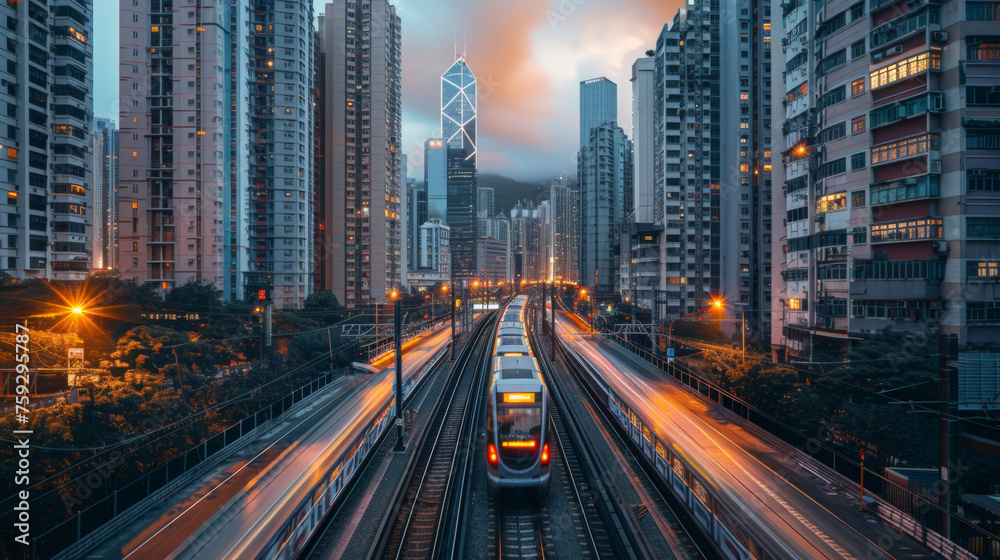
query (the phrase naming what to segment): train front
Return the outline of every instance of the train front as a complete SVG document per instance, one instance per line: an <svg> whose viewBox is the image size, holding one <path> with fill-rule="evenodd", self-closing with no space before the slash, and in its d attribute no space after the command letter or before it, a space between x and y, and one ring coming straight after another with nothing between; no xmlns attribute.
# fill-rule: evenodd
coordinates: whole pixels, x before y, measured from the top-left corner
<svg viewBox="0 0 1000 560"><path fill-rule="evenodd" d="M493 496L499 488L521 488L534 491L543 496L549 491L551 453L548 432L547 394L536 369L505 367L495 374L489 404L490 411L487 429L487 461L488 489ZM499 359L505 362L516 361L534 361L529 357L507 357Z"/></svg>

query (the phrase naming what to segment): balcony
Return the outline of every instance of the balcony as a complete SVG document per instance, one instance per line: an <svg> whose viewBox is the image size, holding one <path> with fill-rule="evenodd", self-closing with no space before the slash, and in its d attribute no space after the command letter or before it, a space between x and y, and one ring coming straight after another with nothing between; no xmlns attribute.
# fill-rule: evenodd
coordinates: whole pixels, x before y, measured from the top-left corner
<svg viewBox="0 0 1000 560"><path fill-rule="evenodd" d="M889 223L871 225L870 238L870 243L890 243L915 241L941 239L943 227L941 218L922 218Z"/></svg>
<svg viewBox="0 0 1000 560"><path fill-rule="evenodd" d="M917 136L884 144L871 148L871 166L883 165L930 154L940 154L940 140L938 134L923 134Z"/></svg>

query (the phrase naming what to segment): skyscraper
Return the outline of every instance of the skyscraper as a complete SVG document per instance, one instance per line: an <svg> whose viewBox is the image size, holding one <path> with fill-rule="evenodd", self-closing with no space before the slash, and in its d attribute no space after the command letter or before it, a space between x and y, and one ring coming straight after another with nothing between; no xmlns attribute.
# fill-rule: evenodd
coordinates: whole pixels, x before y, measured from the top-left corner
<svg viewBox="0 0 1000 560"><path fill-rule="evenodd" d="M91 214L93 225L93 268L97 270L101 269L110 270L117 267L117 221L115 213L117 208L118 160L118 146L119 138L117 124L112 119L96 118L93 139L93 202Z"/></svg>
<svg viewBox="0 0 1000 560"><path fill-rule="evenodd" d="M429 221L427 199L427 188L423 185L417 185L413 179L407 179L407 196L406 200L407 212L406 216L407 224L407 240L409 251L408 266L411 271L419 267L419 235L421 225Z"/></svg>
<svg viewBox="0 0 1000 560"><path fill-rule="evenodd" d="M441 78L441 130L442 136L449 149L463 149L468 159L475 163L477 152L477 87L476 80L467 63L464 52L445 72Z"/></svg>
<svg viewBox="0 0 1000 560"><path fill-rule="evenodd" d="M661 259L662 269L658 301L654 314L655 318L678 317L703 309L720 290L720 226L719 222L721 141L719 81L719 44L720 40L718 2L710 1L692 4L678 12L672 23L665 26L657 40L655 56L655 72L653 174L657 202L654 211L654 219L663 224Z"/></svg>
<svg viewBox="0 0 1000 560"><path fill-rule="evenodd" d="M477 272L476 257L476 244L478 224L477 219L477 184L478 176L474 159L468 159L466 150L462 148L448 148L448 176L447 180L448 192L447 224L450 229L453 279L468 280L474 278Z"/></svg>
<svg viewBox="0 0 1000 560"><path fill-rule="evenodd" d="M448 176L448 149L442 138L433 138L425 141L424 146L424 182L427 199L427 219L439 219L447 224L448 190L447 180Z"/></svg>
<svg viewBox="0 0 1000 560"><path fill-rule="evenodd" d="M245 285L246 299L253 299L263 289L277 308L302 306L307 295L312 291L313 240L313 115L312 106L314 87L313 58L312 1L298 0L278 3L268 0L252 0L250 12L249 55L255 78L249 82L249 120L251 149L249 166L251 222L249 230L250 266Z"/></svg>
<svg viewBox="0 0 1000 560"><path fill-rule="evenodd" d="M477 192L477 209L478 237L483 237L488 236L487 232L489 228L488 222L494 215L494 189L491 187L478 187Z"/></svg>
<svg viewBox="0 0 1000 560"><path fill-rule="evenodd" d="M568 180L561 177L552 181L550 185L550 197L552 213L551 224L551 230L553 267L553 279L575 283L579 277L578 265L579 253L579 191L568 186Z"/></svg>
<svg viewBox="0 0 1000 560"><path fill-rule="evenodd" d="M120 124L118 229L119 235L119 270L122 278L153 283L161 293L190 281L224 287L224 204L230 187L223 155L228 152L226 139L230 131L227 89L230 83L225 72L231 30L224 25L228 3L218 0L176 10L168 2L123 4L120 11Z"/></svg>
<svg viewBox="0 0 1000 560"><path fill-rule="evenodd" d="M83 280L91 272L92 199L91 142L93 111L92 84L92 3L74 0L55 0L42 7L32 2L5 2L0 9L6 23L0 32L7 48L0 48L0 58L6 61L2 96L6 110L0 130L0 143L3 147L0 168L6 171L0 179L6 200L0 207L0 269L17 278L47 278L55 280Z"/></svg>
<svg viewBox="0 0 1000 560"><path fill-rule="evenodd" d="M783 256L773 275L771 340L778 358L810 360L817 350L843 349L853 337L886 327L927 336L953 332L961 345L989 344L1000 338L998 297L1000 218L995 196L1000 184L1000 147L995 119L999 105L995 37L981 35L996 17L996 10L985 3L968 1L951 7L891 0L865 5L839 0L818 6L795 0L782 4L782 18L775 18L775 34L786 48L774 51L774 63L786 69L773 96L773 111L783 119L774 149L784 157L775 164L773 221L785 223L783 234L774 237L773 254Z"/></svg>
<svg viewBox="0 0 1000 560"><path fill-rule="evenodd" d="M605 77L600 77L580 82L580 148L590 141L589 131L607 122L617 122L617 85Z"/></svg>
<svg viewBox="0 0 1000 560"><path fill-rule="evenodd" d="M720 290L732 310L743 310L742 314L731 312L727 324L736 327L745 319L746 342L755 344L770 336L771 261L772 123L770 102L771 96L771 29L770 2L765 0L739 0L731 16L721 18L720 64L710 69L718 74L720 91L738 92L738 95L723 95L719 105L721 152L720 189Z"/></svg>
<svg viewBox="0 0 1000 560"><path fill-rule="evenodd" d="M632 186L633 160L632 143L614 122L608 122L591 129L588 143L582 147L578 155L578 175L580 186L580 237L579 282L595 291L608 293L618 291L620 250L619 241L619 231L626 219L625 210L625 190Z"/></svg>
<svg viewBox="0 0 1000 560"><path fill-rule="evenodd" d="M327 3L321 30L324 67L321 97L324 108L324 187L329 195L326 209L325 266L330 279L328 286L347 307L385 300L389 291L401 283L404 242L401 219L402 175L400 156L401 130L401 23L394 6L385 0L359 3Z"/></svg>

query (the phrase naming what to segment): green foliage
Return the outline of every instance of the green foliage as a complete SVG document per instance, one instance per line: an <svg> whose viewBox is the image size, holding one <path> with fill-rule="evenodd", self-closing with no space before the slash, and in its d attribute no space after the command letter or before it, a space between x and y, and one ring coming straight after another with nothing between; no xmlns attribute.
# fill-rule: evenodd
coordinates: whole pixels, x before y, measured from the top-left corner
<svg viewBox="0 0 1000 560"><path fill-rule="evenodd" d="M724 389L728 390L762 409L772 411L787 406L787 402L794 393L794 388L797 377L795 371L785 366L764 361L762 355L749 353L744 360L740 349L707 349L704 354L704 366L707 373Z"/></svg>

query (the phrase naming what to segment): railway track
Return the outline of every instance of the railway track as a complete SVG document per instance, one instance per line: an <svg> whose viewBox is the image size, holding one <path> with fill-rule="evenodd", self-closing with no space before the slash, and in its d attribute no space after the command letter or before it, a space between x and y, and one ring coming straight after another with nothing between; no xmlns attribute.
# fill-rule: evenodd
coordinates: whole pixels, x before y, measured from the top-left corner
<svg viewBox="0 0 1000 560"><path fill-rule="evenodd" d="M389 559L449 557L462 540L461 529L462 499L452 502L453 485L459 478L452 475L456 470L468 472L472 469L466 462L471 461L474 437L462 437L474 429L476 420L481 414L483 374L488 368L492 329L497 317L489 317L476 328L474 345L467 345L450 375L447 385L435 405L435 412L425 432L429 438L422 441L397 492L398 507L394 516L387 516L369 556Z"/></svg>

